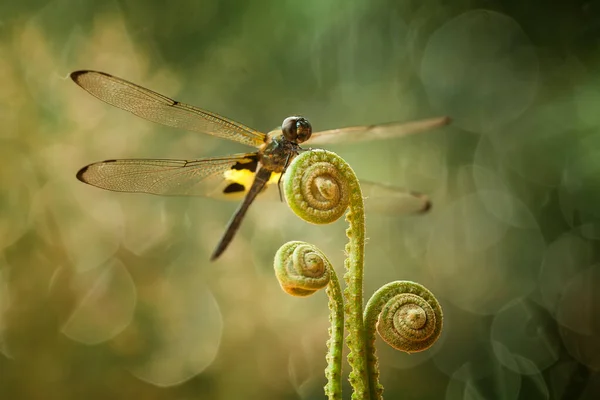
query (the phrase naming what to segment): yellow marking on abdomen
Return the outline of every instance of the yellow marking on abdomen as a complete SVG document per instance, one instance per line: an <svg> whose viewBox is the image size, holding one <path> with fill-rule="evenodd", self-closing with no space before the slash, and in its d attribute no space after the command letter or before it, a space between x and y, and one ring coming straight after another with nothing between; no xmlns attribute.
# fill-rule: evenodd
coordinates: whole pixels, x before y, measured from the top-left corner
<svg viewBox="0 0 600 400"><path fill-rule="evenodd" d="M232 183L237 183L244 186L246 193L251 186L253 182L255 177L255 173L249 170L245 169L238 170L234 169L231 169L224 172L224 178ZM273 184L278 184L281 174L272 172L269 179L267 183L268 185Z"/></svg>

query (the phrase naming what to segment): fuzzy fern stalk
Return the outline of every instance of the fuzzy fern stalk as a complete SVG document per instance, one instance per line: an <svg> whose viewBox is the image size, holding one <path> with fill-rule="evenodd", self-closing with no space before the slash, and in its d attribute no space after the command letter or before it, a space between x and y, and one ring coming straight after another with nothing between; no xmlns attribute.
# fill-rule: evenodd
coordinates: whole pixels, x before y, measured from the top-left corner
<svg viewBox="0 0 600 400"><path fill-rule="evenodd" d="M313 246L302 242L291 242L283 246L277 253L275 261L276 273L284 290L292 295L306 296L323 287L327 287L331 323L326 372L328 382L325 388L326 395L331 399L341 399L341 363L343 327L347 332L346 343L349 349L348 360L351 369L349 380L353 390L352 400L380 399L383 389L378 380L379 372L374 348L375 330L389 343L396 348L409 352L420 351L430 346L440 334L442 317L441 308L431 293L420 285L409 282L394 282L385 286L373 295L363 315L363 275L365 232L365 219L362 193L357 179L353 171L345 161L334 153L323 150L305 151L295 158L287 170L284 181L284 192L290 208L301 218L308 222L316 224L326 224L334 222L345 213L349 228L345 231L349 240L345 248L346 254L344 280L346 284L342 299L338 282L333 269L323 254ZM418 344L405 344L412 335L416 335ZM400 339L394 338L395 331L401 331Z"/></svg>
<svg viewBox="0 0 600 400"><path fill-rule="evenodd" d="M358 181L352 169L343 159L332 152L321 150L302 152L287 169L284 190L290 208L301 218L313 224L327 224L336 221L348 210L346 217L350 227L346 231L349 241L346 247L346 272L344 276L346 287L344 294L345 328L348 333L346 343L350 351L348 357L351 370L349 378L353 391L352 399L367 399L369 395L365 337L363 323L363 269L365 234L365 223L363 199Z"/></svg>
<svg viewBox="0 0 600 400"><path fill-rule="evenodd" d="M330 319L329 338L327 345L328 350L326 359L328 364L325 371L327 380L325 392L330 400L341 400L342 396L341 386L343 333L343 327L344 315L342 294L339 282L335 272L325 255L316 247L304 242L294 241L285 244L276 252L274 264L276 276L283 290L291 295L300 297L308 296L325 287L329 300Z"/></svg>

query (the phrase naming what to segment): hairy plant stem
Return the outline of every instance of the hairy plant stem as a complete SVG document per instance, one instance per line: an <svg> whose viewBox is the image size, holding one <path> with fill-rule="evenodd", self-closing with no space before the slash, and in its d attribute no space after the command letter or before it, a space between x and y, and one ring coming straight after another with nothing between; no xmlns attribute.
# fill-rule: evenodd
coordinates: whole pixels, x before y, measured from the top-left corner
<svg viewBox="0 0 600 400"><path fill-rule="evenodd" d="M351 369L349 380L353 390L352 399L367 399L369 395L367 364L365 353L365 336L363 324L363 274L365 231L365 221L363 199L358 180L349 165L335 153L323 150L306 151L299 155L287 169L285 184L285 192L290 208L301 218L311 223L322 224L334 222L348 210L346 217L350 227L345 231L349 240L346 246L345 274L344 278L346 285L344 292L345 327L347 331L346 343L349 349L348 359Z"/></svg>

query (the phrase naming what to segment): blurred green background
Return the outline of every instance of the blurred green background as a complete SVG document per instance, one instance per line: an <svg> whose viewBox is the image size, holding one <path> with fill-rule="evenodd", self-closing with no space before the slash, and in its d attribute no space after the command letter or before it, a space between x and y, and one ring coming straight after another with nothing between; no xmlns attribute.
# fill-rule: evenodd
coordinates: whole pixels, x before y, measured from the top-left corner
<svg viewBox="0 0 600 400"><path fill-rule="evenodd" d="M211 264L207 259L237 204L205 199L168 198L103 191L77 182L75 172L84 165L107 158L193 158L247 151L245 147L216 138L158 126L102 103L76 86L67 75L84 68L104 71L267 132L296 112L309 118L315 130L449 115L455 119L451 127L405 138L362 145L331 147L350 163L361 178L389 183L430 194L435 206L426 217L367 215L366 297L389 280L414 280L432 289L444 307L445 325L441 340L425 353L406 355L379 343L382 381L387 399L600 399L600 246L600 1L348 0L50 1L25 0L0 4L0 393L0 399L323 399L327 310L324 293L300 300L283 294L272 272L272 257L279 246L289 240L306 240L319 246L342 273L344 222L318 228L300 221L282 204L254 203L241 231L220 261Z"/></svg>

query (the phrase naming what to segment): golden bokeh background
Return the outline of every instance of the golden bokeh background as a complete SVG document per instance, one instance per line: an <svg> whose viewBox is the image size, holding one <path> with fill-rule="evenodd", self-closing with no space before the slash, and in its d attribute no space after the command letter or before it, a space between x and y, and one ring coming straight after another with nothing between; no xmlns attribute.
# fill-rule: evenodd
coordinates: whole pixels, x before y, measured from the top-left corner
<svg viewBox="0 0 600 400"><path fill-rule="evenodd" d="M382 379L387 399L595 399L600 397L600 275L598 243L600 239L600 68L600 1L541 2L408 0L306 1L55 1L4 2L0 10L0 400L60 399L321 399L323 392L328 317L324 292L303 300L286 296L274 278L271 261L278 247L288 240L306 240L319 246L342 274L344 221L327 226L310 226L293 215L283 203L254 203L235 241L217 263L207 261L237 204L201 198L172 198L102 191L75 180L77 169L94 161L117 158L198 158L248 151L246 147L205 135L158 126L102 103L76 86L67 75L77 69L92 69L110 73L179 100L205 108L266 132L275 127L287 116L299 113L309 118L315 130L450 115L454 121L449 127L396 140L330 147L348 161L360 177L427 193L435 204L429 215L404 217L367 213L366 296L392 280L414 280L432 289L444 307L445 325L440 341L424 353L406 355L378 343Z"/></svg>

